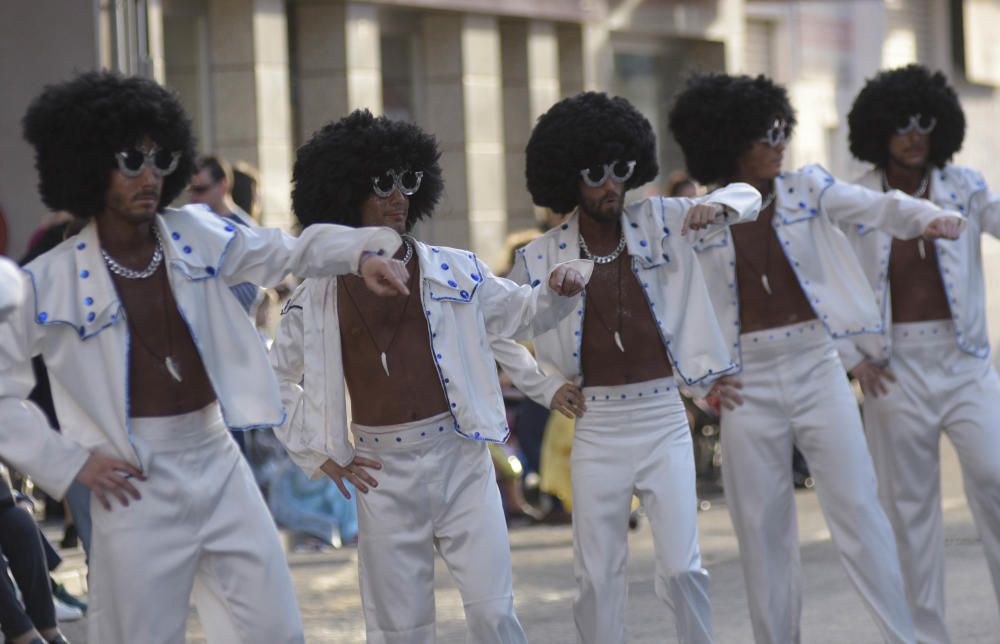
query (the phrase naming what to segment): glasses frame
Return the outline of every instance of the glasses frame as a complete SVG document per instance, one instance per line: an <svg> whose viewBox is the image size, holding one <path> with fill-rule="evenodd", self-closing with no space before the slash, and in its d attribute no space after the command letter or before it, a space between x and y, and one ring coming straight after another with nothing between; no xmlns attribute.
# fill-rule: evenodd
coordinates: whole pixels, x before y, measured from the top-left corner
<svg viewBox="0 0 1000 644"><path fill-rule="evenodd" d="M762 137L757 140L757 142L766 144L770 147L774 148L784 143L787 143L791 138L791 126L783 118L776 118Z"/></svg>
<svg viewBox="0 0 1000 644"><path fill-rule="evenodd" d="M419 191L422 183L423 171L403 170L399 171L391 169L385 172L382 176L371 176L372 188L375 195L383 199L388 198L397 190L404 196L409 197ZM401 177L411 171L416 177L416 186L412 188L405 188L402 184ZM386 175L392 177L393 181L393 187L387 191L381 189L378 185L379 180Z"/></svg>
<svg viewBox="0 0 1000 644"><path fill-rule="evenodd" d="M623 162L620 160L614 160L603 165L603 173L599 181L592 179L590 172L591 168L584 168L579 171L581 177L586 185L593 188L597 188L603 185L610 176L615 183L624 184L634 173L637 161L633 160L625 162L627 166L627 172L623 175L614 174L614 166Z"/></svg>
<svg viewBox="0 0 1000 644"><path fill-rule="evenodd" d="M929 135L935 128L938 120L933 116L929 117L931 123L927 126L919 125L924 116L918 113L909 116L907 125L900 127L896 127L895 131L897 135L904 136L914 130L923 135Z"/></svg>
<svg viewBox="0 0 1000 644"><path fill-rule="evenodd" d="M148 167L156 177L164 177L169 175L177 169L181 155L181 151L176 151L171 153L171 162L167 168L161 168L156 165L155 156L163 150L155 144L147 151L139 147L132 148L131 150L124 150L116 153L115 158L119 171L125 176L131 178L138 177ZM141 154L144 158L141 166L137 169L132 169L127 166L127 157L129 153L134 151Z"/></svg>

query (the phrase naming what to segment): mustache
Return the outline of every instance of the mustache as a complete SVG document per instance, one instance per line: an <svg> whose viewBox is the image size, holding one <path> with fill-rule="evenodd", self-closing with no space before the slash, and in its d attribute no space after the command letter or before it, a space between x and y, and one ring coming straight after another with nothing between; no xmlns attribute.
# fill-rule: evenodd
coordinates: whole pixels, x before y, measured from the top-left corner
<svg viewBox="0 0 1000 644"><path fill-rule="evenodd" d="M135 194L132 199L134 201L149 199L157 200L158 201L160 197L160 193L157 191L146 190Z"/></svg>

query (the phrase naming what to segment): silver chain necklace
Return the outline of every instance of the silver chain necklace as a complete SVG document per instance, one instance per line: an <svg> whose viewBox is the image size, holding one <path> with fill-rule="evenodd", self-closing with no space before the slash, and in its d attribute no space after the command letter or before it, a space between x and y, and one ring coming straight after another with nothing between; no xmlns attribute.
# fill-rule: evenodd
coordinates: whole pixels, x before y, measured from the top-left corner
<svg viewBox="0 0 1000 644"><path fill-rule="evenodd" d="M579 235L579 246L586 258L593 261L597 264L607 264L616 260L624 250L626 246L626 239L623 230L619 243L612 253L602 256L596 256L592 254L582 234Z"/></svg>
<svg viewBox="0 0 1000 644"><path fill-rule="evenodd" d="M405 235L401 237L403 241L406 246L406 251L401 261L405 265L409 263L412 258L414 254L414 248L415 244L413 239L409 235Z"/></svg>
<svg viewBox="0 0 1000 644"><path fill-rule="evenodd" d="M155 242L155 250L148 266L143 270L139 271L122 265L108 254L106 250L101 249L101 254L109 270L113 273L127 279L146 279L152 276L157 270L163 259L163 253L158 234L154 225L151 228Z"/></svg>
<svg viewBox="0 0 1000 644"><path fill-rule="evenodd" d="M920 198L925 193L929 185L930 177L930 172L925 172L915 192L908 193L911 197ZM893 189L890 185L885 171L883 169L882 174L882 186L885 193Z"/></svg>

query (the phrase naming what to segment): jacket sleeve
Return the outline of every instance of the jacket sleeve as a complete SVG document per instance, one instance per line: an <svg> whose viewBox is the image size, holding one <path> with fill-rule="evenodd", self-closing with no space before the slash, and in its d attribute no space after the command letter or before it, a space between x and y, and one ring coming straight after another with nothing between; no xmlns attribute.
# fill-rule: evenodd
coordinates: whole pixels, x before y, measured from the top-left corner
<svg viewBox="0 0 1000 644"><path fill-rule="evenodd" d="M866 355L862 351L859 346L855 344L853 337L841 337L832 339L836 348L840 359L845 371L849 373L853 369L862 363L866 359Z"/></svg>
<svg viewBox="0 0 1000 644"><path fill-rule="evenodd" d="M838 226L854 224L882 230L896 238L913 239L920 236L931 222L940 217L950 215L958 217L957 213L943 210L928 200L915 199L897 190L879 192L857 185L833 180L820 197L820 209Z"/></svg>
<svg viewBox="0 0 1000 644"><path fill-rule="evenodd" d="M235 226L234 236L227 250L220 269L220 276L230 285L247 282L267 287L275 286L290 273L304 278L343 275L357 272L363 251L392 256L402 243L398 234L388 228L374 227L354 228L330 224L316 224L306 228L297 238L277 228L269 227L250 228L245 226Z"/></svg>
<svg viewBox="0 0 1000 644"><path fill-rule="evenodd" d="M291 459L311 478L319 478L322 474L320 468L327 459L325 454L312 448L307 432L322 429L307 427L305 422L303 381L304 375L304 364L303 301L310 299L304 296L309 287L306 281L288 302L281 315L275 338L269 352L270 361L278 381L282 403L287 412L286 420L281 426L275 428L275 435L285 447ZM323 387L323 383L318 382L309 386Z"/></svg>
<svg viewBox="0 0 1000 644"><path fill-rule="evenodd" d="M566 383L565 379L559 376L549 376L544 373L528 349L517 342L509 339L490 336L490 345L495 359L517 388L532 400L545 407L550 409L552 399L557 391Z"/></svg>
<svg viewBox="0 0 1000 644"><path fill-rule="evenodd" d="M484 266L480 265L483 282L478 293L485 320L487 332L495 336L518 339L530 339L553 328L576 309L577 297L582 297L583 293L574 297L561 297L548 287L547 279L536 288L525 285L519 285L508 279L497 277ZM585 281L589 281L593 268L593 262L589 260L572 260L555 266L565 265L580 272Z"/></svg>
<svg viewBox="0 0 1000 644"><path fill-rule="evenodd" d="M32 403L26 400L35 383L30 364L31 357L37 353L36 346L41 340L41 327L32 320L34 309L33 295L19 273L12 275L6 269L0 281L0 287L10 296L5 318L0 321L0 457L27 474L42 488L55 498L61 498L89 457L89 451L50 427L43 413Z"/></svg>
<svg viewBox="0 0 1000 644"><path fill-rule="evenodd" d="M702 204L717 204L723 206L724 210L712 224L700 230L690 230L684 238L693 243L704 243L719 234L730 225L754 221L758 217L761 204L761 194L749 184L737 182L729 184L710 193L696 198L662 198L669 210L679 214L672 217L671 225L679 228L692 207Z"/></svg>
<svg viewBox="0 0 1000 644"><path fill-rule="evenodd" d="M976 219L982 231L1000 239L1000 195L991 191L979 173L974 173L975 180L981 188L971 196L968 214Z"/></svg>

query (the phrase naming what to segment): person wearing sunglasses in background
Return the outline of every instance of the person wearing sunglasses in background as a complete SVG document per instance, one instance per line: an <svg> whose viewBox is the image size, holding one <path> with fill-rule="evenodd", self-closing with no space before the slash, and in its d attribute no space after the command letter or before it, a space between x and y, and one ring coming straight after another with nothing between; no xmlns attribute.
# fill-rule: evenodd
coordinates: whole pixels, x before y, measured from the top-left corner
<svg viewBox="0 0 1000 644"><path fill-rule="evenodd" d="M233 183L233 169L226 160L215 156L203 156L197 160L197 170L188 187L190 202L196 204L204 204L214 213L239 225L252 227L258 225L249 215L236 205L231 196L231 187ZM262 292L259 287L251 283L243 283L232 286L231 290L248 314L253 317L254 306Z"/></svg>
<svg viewBox="0 0 1000 644"><path fill-rule="evenodd" d="M89 574L90 604L87 641L162 644L183 641L192 591L209 642L303 642L303 633L292 583L275 527L246 463L225 430L278 426L286 415L264 348L228 286L243 281L273 285L291 271L306 276L361 271L369 287L386 294L407 293L401 264L377 255L396 252L401 240L393 230L317 226L296 239L276 229L237 227L200 207L166 208L187 184L194 169L194 140L189 121L176 97L151 80L93 71L47 88L31 103L24 119L24 136L34 148L42 201L50 208L68 211L85 222L83 230L26 265L27 301L0 326L0 418L14 421L21 437L59 442L59 449L21 455L16 464L58 499L92 452L117 458L91 479L93 535ZM24 402L33 382L24 367L36 353L45 359L63 433L51 432L40 414L24 414Z"/></svg>
<svg viewBox="0 0 1000 644"><path fill-rule="evenodd" d="M558 102L538 119L526 149L527 187L536 205L573 215L517 252L511 279L536 286L557 263L581 257L595 261L594 276L572 315L534 341L536 356L559 389L551 406L578 416L572 449L574 563L578 589L573 608L578 642L597 644L622 644L626 639L625 614L627 533L632 495L638 495L651 525L656 553L655 592L674 612L679 641L685 643L713 641L707 572L702 568L696 524L697 504L692 443L678 384L693 385L709 382L733 367L690 245L688 231L753 219L761 202L759 192L747 185L735 185L700 199L656 197L625 206L625 193L657 177L656 140L649 121L624 99L590 91Z"/></svg>
<svg viewBox="0 0 1000 644"><path fill-rule="evenodd" d="M369 643L397 644L435 641L434 552L441 554L459 589L465 608L469 641L478 644L520 644L527 641L514 610L510 551L502 504L486 442L505 442L509 433L491 345L492 338L532 338L571 313L591 267L587 261L556 266L545 276L546 285L536 290L493 276L472 252L424 244L409 235L414 223L431 215L444 187L436 140L414 125L359 110L320 129L296 154L292 200L295 213L306 232L326 221L367 229L384 225L403 235L404 246L397 254L408 270L409 296L385 303L366 294L355 277L306 280L287 303L270 353L290 419L275 433L308 476L328 475L348 498L347 480L358 490L359 580ZM351 422L347 420L345 387L350 398Z"/></svg>
<svg viewBox="0 0 1000 644"><path fill-rule="evenodd" d="M943 74L915 65L878 73L859 93L848 116L850 148L854 156L875 166L857 181L872 190L898 190L963 214L970 230L957 241L901 240L879 230L850 226L844 229L876 294L882 325L875 345L843 341L839 346L845 364L862 385L865 396L861 413L879 481L879 494L895 531L907 594L920 642L943 644L949 642L945 621L943 535L939 459L940 434L948 434L960 459L968 501L983 545L995 592L1000 602L1000 381L990 359L981 250L981 233L1000 237L1000 196L990 191L979 172L948 162L961 146L965 131L965 117L957 96Z"/></svg>
<svg viewBox="0 0 1000 644"><path fill-rule="evenodd" d="M682 149L690 176L705 185L723 185L735 181L750 183L764 195L760 218L695 246L715 307L738 367L738 376L725 376L714 389L724 404L721 417L724 489L740 548L754 634L757 644L784 644L801 641L799 555L791 462L794 445L804 453L816 482L820 504L847 573L873 614L885 640L895 643L914 643L914 626L906 603L891 528L877 498L875 474L865 443L858 409L831 338L878 332L880 318L870 286L837 223L878 227L900 237L958 238L964 224L959 216L897 192L881 193L838 181L816 164L797 171L782 171L783 156L796 121L785 90L766 76L694 75L676 98L669 117L670 129Z"/></svg>

